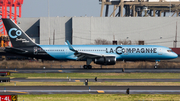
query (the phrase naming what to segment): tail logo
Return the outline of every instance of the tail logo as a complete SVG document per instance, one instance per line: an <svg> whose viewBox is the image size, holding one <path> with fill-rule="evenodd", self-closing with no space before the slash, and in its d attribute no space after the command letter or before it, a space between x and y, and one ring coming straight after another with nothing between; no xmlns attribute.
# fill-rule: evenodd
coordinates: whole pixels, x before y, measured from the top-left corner
<svg viewBox="0 0 180 101"><path fill-rule="evenodd" d="M8 31L10 32L8 33L11 38L16 38L22 34L22 32L21 31L16 29L17 28L12 28ZM14 35L12 35L12 31L15 31L17 33Z"/></svg>

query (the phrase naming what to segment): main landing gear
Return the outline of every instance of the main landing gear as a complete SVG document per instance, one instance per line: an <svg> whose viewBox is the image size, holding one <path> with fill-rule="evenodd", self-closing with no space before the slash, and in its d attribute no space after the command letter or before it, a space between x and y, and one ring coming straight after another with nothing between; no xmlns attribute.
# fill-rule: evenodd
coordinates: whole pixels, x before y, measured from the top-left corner
<svg viewBox="0 0 180 101"><path fill-rule="evenodd" d="M83 68L86 69L92 69L92 66L90 65L84 65Z"/></svg>
<svg viewBox="0 0 180 101"><path fill-rule="evenodd" d="M82 67L85 69L92 69L92 66L90 64L92 61L92 59L87 59L86 63L87 64Z"/></svg>

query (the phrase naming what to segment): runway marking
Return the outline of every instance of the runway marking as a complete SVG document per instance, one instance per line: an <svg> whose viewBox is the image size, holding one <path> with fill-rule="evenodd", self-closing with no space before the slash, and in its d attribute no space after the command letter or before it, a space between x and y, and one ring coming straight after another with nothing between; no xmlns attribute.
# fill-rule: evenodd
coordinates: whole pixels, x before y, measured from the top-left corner
<svg viewBox="0 0 180 101"><path fill-rule="evenodd" d="M18 93L27 94L29 92L25 92L15 91L8 91L6 92Z"/></svg>
<svg viewBox="0 0 180 101"><path fill-rule="evenodd" d="M99 93L105 93L105 92L101 90L102 91L96 91Z"/></svg>
<svg viewBox="0 0 180 101"><path fill-rule="evenodd" d="M21 81L17 81L11 80L11 82L19 82Z"/></svg>
<svg viewBox="0 0 180 101"><path fill-rule="evenodd" d="M9 72L19 72L14 70L13 70L9 70Z"/></svg>
<svg viewBox="0 0 180 101"><path fill-rule="evenodd" d="M80 82L80 80L75 80L75 82Z"/></svg>
<svg viewBox="0 0 180 101"><path fill-rule="evenodd" d="M60 72L64 72L62 70L58 70Z"/></svg>

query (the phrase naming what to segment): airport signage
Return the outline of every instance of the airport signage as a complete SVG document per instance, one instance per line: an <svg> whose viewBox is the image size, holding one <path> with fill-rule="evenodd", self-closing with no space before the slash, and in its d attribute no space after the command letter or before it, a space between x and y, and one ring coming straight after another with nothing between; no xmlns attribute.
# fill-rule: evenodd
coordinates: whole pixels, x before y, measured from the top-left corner
<svg viewBox="0 0 180 101"><path fill-rule="evenodd" d="M0 95L0 101L17 101L17 95Z"/></svg>

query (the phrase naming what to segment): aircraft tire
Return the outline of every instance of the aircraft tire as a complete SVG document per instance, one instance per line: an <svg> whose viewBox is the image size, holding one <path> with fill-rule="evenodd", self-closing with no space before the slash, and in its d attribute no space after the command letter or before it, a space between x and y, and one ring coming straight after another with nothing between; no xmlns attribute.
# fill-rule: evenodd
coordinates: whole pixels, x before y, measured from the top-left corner
<svg viewBox="0 0 180 101"><path fill-rule="evenodd" d="M92 69L92 66L90 65L86 66L89 68L87 69Z"/></svg>
<svg viewBox="0 0 180 101"><path fill-rule="evenodd" d="M157 69L157 65L156 66L155 64L154 69Z"/></svg>
<svg viewBox="0 0 180 101"><path fill-rule="evenodd" d="M86 65L84 65L83 68L86 69L89 67Z"/></svg>

